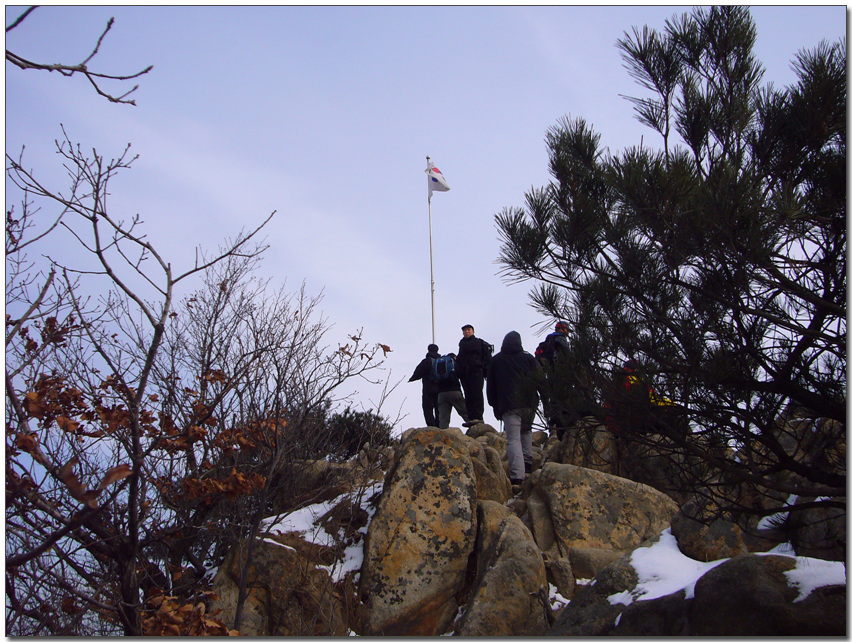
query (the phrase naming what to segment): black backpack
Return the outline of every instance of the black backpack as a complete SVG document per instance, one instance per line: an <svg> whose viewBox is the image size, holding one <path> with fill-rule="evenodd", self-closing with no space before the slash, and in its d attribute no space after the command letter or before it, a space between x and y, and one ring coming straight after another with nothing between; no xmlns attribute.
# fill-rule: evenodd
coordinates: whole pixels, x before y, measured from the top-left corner
<svg viewBox="0 0 852 642"><path fill-rule="evenodd" d="M450 379L455 370L455 359L450 355L448 354L432 360L432 379L435 381L442 381Z"/></svg>
<svg viewBox="0 0 852 642"><path fill-rule="evenodd" d="M487 363L493 355L494 350L494 346L488 342L482 339L483 349L483 353L484 361Z"/></svg>

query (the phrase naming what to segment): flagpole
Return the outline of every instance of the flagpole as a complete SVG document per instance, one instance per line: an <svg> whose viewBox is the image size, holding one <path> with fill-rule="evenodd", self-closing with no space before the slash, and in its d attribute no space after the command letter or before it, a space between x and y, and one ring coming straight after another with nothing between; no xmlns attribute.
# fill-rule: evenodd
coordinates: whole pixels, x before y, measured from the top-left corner
<svg viewBox="0 0 852 642"><path fill-rule="evenodd" d="M436 344L435 315L435 286L433 260L432 218L431 211L431 190L427 181L428 199L429 237L430 265L431 297L432 340L432 344ZM427 169L429 166L430 156L427 155Z"/></svg>

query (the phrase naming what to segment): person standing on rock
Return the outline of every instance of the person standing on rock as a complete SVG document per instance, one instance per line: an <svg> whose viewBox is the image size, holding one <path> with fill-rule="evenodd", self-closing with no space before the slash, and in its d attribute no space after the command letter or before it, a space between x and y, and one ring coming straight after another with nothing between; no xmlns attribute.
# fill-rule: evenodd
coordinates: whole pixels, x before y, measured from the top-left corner
<svg viewBox="0 0 852 642"><path fill-rule="evenodd" d="M454 370L445 378L439 379L437 383L438 389L437 401L438 423L438 427L442 429L449 428L450 420L452 411L454 408L466 424L468 421L465 400L461 390L458 374ZM449 356L455 359L455 356L451 352Z"/></svg>
<svg viewBox="0 0 852 642"><path fill-rule="evenodd" d="M468 427L483 422L484 409L483 386L487 374L491 356L492 346L474 335L474 327L469 324L462 326L463 337L459 343L459 350L456 361L459 378L464 394L468 419L462 426Z"/></svg>
<svg viewBox="0 0 852 642"><path fill-rule="evenodd" d="M491 359L487 377L486 394L489 405L493 408L495 417L503 422L507 440L507 454L510 472L510 480L513 485L522 483L532 467L532 424L539 401L539 393L536 382L540 380L541 367L533 355L523 350L520 334L511 330L504 338L500 352Z"/></svg>
<svg viewBox="0 0 852 642"><path fill-rule="evenodd" d="M548 430L561 441L569 428L573 428L582 417L594 417L596 406L589 395L588 375L585 367L570 358L571 346L569 342L570 330L568 323L564 321L557 321L554 332L548 335L536 348L535 357L542 367L545 375L545 384L542 397L542 402L548 423Z"/></svg>
<svg viewBox="0 0 852 642"><path fill-rule="evenodd" d="M432 375L434 361L440 357L438 345L433 344L429 344L427 348L427 355L416 367L413 374L409 380L411 382L418 380L422 380L422 405L426 427L438 425L437 407L439 390L438 389L438 383Z"/></svg>

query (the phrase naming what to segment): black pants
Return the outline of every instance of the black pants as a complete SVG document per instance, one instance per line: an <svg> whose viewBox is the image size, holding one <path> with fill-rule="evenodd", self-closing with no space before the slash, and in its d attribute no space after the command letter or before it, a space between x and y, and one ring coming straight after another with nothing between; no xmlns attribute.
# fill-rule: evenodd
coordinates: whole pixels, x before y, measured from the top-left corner
<svg viewBox="0 0 852 642"><path fill-rule="evenodd" d="M485 380L482 372L472 372L460 377L460 381L464 392L468 421L479 420L483 420L484 408L483 386Z"/></svg>
<svg viewBox="0 0 852 642"><path fill-rule="evenodd" d="M424 392L422 396L422 407L426 426L439 427L437 408L437 393L433 394L428 394Z"/></svg>

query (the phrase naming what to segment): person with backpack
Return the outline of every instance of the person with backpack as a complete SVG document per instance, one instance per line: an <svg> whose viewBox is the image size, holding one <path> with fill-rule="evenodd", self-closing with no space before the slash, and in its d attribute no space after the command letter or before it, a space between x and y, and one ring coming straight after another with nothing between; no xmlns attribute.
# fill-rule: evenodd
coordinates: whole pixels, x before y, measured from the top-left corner
<svg viewBox="0 0 852 642"><path fill-rule="evenodd" d="M522 483L532 467L532 426L539 400L539 388L541 366L531 354L523 350L520 334L511 330L504 338L500 352L491 359L487 379L486 393L488 402L493 409L496 418L502 421L507 440L507 452L510 480L513 485Z"/></svg>
<svg viewBox="0 0 852 642"><path fill-rule="evenodd" d="M555 326L555 331L549 334L536 348L535 357L542 367L545 378L543 403L549 431L561 441L568 429L575 425L579 417L594 416L595 405L587 396L583 369L569 362L570 346L569 342L570 330L568 323L564 321L558 321Z"/></svg>
<svg viewBox="0 0 852 642"><path fill-rule="evenodd" d="M456 369L456 354L449 353L434 363L433 378L435 379L438 391L437 397L438 427L442 429L448 429L452 411L454 408L466 424L468 420L465 399L462 393L459 379Z"/></svg>
<svg viewBox="0 0 852 642"><path fill-rule="evenodd" d="M636 359L630 357L614 375L611 389L603 409L606 411L605 425L616 434L627 437L650 433L686 436L689 431L688 425L683 419L681 407L671 400L657 393L651 385L648 375Z"/></svg>
<svg viewBox="0 0 852 642"><path fill-rule="evenodd" d="M458 375L464 394L468 419L462 426L468 427L479 423L483 423L484 407L483 386L486 378L494 346L474 335L474 326L467 324L462 327L463 337L459 343L459 350L456 360Z"/></svg>
<svg viewBox="0 0 852 642"><path fill-rule="evenodd" d="M433 374L433 369L435 361L440 357L438 345L433 344L429 344L427 348L427 355L416 367L413 374L408 382L422 380L422 405L426 426L438 426L437 406L439 393L438 384Z"/></svg>

